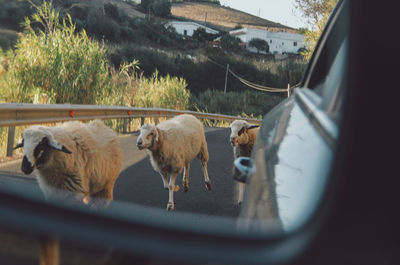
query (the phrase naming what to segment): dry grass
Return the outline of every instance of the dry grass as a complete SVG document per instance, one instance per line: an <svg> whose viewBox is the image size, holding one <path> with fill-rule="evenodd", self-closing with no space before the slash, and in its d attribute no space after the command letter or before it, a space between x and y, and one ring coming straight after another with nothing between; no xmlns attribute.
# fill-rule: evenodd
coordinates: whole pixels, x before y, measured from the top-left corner
<svg viewBox="0 0 400 265"><path fill-rule="evenodd" d="M290 32L295 32L295 29L259 17L231 8L208 3L201 3L188 2L184 3L175 3L172 5L171 12L173 16L179 17L203 23L205 22L209 25L222 30L231 30L237 26L257 28L267 29L271 31L277 31L282 30Z"/></svg>

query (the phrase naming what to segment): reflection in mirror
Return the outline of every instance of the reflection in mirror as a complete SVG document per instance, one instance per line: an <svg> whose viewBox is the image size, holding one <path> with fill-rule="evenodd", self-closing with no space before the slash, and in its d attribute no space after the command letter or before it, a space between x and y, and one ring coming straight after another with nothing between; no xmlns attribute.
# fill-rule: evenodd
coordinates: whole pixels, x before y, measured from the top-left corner
<svg viewBox="0 0 400 265"><path fill-rule="evenodd" d="M46 26L45 16L34 16L35 23L27 24L27 32L14 23L17 17L0 16L1 25L12 25L6 31L10 38L0 43L9 53L0 53L0 102L19 102L14 104L0 103L0 173L0 192L13 194L63 210L91 213L96 216L161 227L206 233L255 236L269 236L292 231L306 221L314 211L326 184L335 147L330 129L338 127L320 108L320 102L340 107L339 103L305 88L296 88L309 62L300 54L309 48L300 29L243 12L245 7L227 1L207 3L182 2L173 4L167 15L151 9L135 3L119 2L104 4L101 9L91 4L83 5L57 6L62 12L51 13L53 6L34 7L49 13L48 19L56 24L66 12L72 17L64 17L68 22L53 28ZM60 254L60 238L68 236L68 230L54 234L40 231L33 235L39 243L36 248L42 264L56 264L69 256ZM32 15L35 9L22 1L17 4L22 17ZM112 114L105 104L131 106L121 114ZM342 73L327 73L329 84L336 84ZM163 27L158 16L188 20L183 22L172 19ZM336 60L335 69L340 69L345 60ZM66 110L64 103L72 103L75 108ZM94 112L89 111L92 105L96 107ZM44 109L35 108L43 103ZM59 39L48 41L56 35ZM342 91L332 91L331 96ZM19 143L12 142L20 136ZM107 21L107 27L99 21ZM7 5L8 10L15 8Z"/></svg>

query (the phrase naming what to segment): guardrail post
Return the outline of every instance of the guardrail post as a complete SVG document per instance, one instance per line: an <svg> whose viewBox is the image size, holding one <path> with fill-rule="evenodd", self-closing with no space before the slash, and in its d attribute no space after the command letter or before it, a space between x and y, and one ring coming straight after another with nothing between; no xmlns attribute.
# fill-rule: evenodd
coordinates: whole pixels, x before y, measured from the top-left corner
<svg viewBox="0 0 400 265"><path fill-rule="evenodd" d="M159 118L157 117L156 117L154 119L156 126L159 122Z"/></svg>
<svg viewBox="0 0 400 265"><path fill-rule="evenodd" d="M127 132L127 120L125 117L123 120L123 133L126 134Z"/></svg>
<svg viewBox="0 0 400 265"><path fill-rule="evenodd" d="M144 117L139 118L142 120L140 122L141 128L144 124Z"/></svg>
<svg viewBox="0 0 400 265"><path fill-rule="evenodd" d="M7 151L7 157L12 157L13 153L14 140L15 136L15 126L10 126L8 130L8 134Z"/></svg>

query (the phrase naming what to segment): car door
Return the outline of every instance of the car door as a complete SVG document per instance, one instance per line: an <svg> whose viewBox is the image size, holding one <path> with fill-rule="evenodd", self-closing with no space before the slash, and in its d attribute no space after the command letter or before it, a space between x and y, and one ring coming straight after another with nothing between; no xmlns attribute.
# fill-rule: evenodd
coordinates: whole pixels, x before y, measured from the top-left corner
<svg viewBox="0 0 400 265"><path fill-rule="evenodd" d="M292 96L277 106L264 117L252 154L254 169L250 171L256 172L247 179L244 204L240 214L240 225L243 229L261 231L267 231L273 229L280 229L286 232L293 231L301 227L310 220L310 216L315 215L328 182L333 181L329 178L337 146L346 82L348 51L348 15L341 4L339 4L319 42L308 68L299 87L295 88Z"/></svg>

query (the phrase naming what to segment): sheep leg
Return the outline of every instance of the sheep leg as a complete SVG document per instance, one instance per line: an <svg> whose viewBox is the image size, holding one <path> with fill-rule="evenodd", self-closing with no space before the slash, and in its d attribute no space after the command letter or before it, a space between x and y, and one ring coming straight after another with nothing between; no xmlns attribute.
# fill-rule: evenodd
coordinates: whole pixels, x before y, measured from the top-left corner
<svg viewBox="0 0 400 265"><path fill-rule="evenodd" d="M190 167L190 163L187 163L184 168L183 181L183 186L184 192L187 192L189 188L189 175Z"/></svg>
<svg viewBox="0 0 400 265"><path fill-rule="evenodd" d="M101 209L106 208L113 199L113 186L115 185L111 185L104 188L104 189L92 195L89 201L91 207L92 207L95 209Z"/></svg>
<svg viewBox="0 0 400 265"><path fill-rule="evenodd" d="M164 189L168 190L169 189L168 180L168 172L166 171L164 171L160 173L163 183Z"/></svg>
<svg viewBox="0 0 400 265"><path fill-rule="evenodd" d="M168 190L169 188L169 200L167 205L167 209L168 211L172 211L174 210L174 206L173 193L179 191L179 186L176 186L175 184L176 178L178 175L178 173L172 173L170 176Z"/></svg>
<svg viewBox="0 0 400 265"><path fill-rule="evenodd" d="M39 264L42 265L58 265L59 263L59 241L57 238L44 236L39 238L40 246L40 251Z"/></svg>
<svg viewBox="0 0 400 265"><path fill-rule="evenodd" d="M245 183L238 183L238 197L237 204L240 205L241 205L242 201L243 203L244 193Z"/></svg>
<svg viewBox="0 0 400 265"><path fill-rule="evenodd" d="M202 163L203 172L205 179L205 185L207 190L210 191L211 191L211 183L208 175L207 166L207 162L205 161L200 162Z"/></svg>

